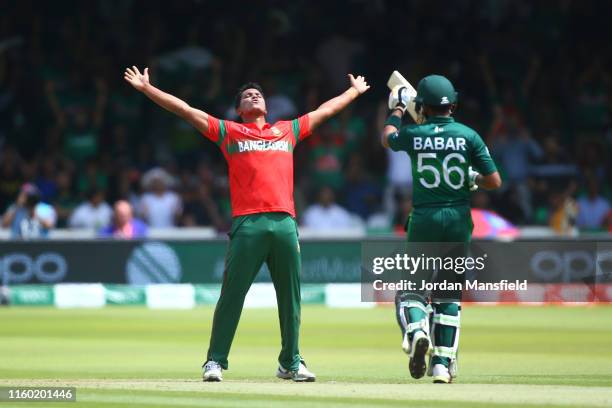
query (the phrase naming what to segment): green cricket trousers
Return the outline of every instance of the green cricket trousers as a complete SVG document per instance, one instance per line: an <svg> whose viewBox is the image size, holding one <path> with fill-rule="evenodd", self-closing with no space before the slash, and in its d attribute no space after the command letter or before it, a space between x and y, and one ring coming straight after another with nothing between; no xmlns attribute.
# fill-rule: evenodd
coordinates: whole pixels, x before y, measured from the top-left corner
<svg viewBox="0 0 612 408"><path fill-rule="evenodd" d="M409 242L470 242L473 226L471 215L471 210L468 204L463 206L418 207L413 209L407 227L407 238Z"/></svg>
<svg viewBox="0 0 612 408"><path fill-rule="evenodd" d="M425 311L431 298L433 313L432 322L438 322L433 329L433 340L434 346L431 364L442 364L448 367L451 360L455 360L458 344L458 334L460 318L460 311L461 291L442 291L434 290L429 294L417 291L399 291L396 295L396 316L403 336L406 331L411 341L414 331L409 330L409 324L415 324L429 318ZM407 227L408 251L418 254L424 252L429 252L433 256L465 256L471 237L473 226L470 208L467 204L462 206L416 207L411 214ZM423 278L439 282L444 281L465 284L465 274L458 274L453 271L443 270L435 278L431 276ZM418 243L427 243L422 245Z"/></svg>
<svg viewBox="0 0 612 408"><path fill-rule="evenodd" d="M285 369L298 370L300 359L298 344L300 323L300 284L301 262L297 231L297 224L294 218L287 213L272 212L247 215L234 218L230 234L230 239L220 297L217 303L214 315L210 343L206 359L218 362L224 369L228 369L228 356L241 314L246 295L263 263L267 264L276 293L281 335L281 350L278 361Z"/></svg>
<svg viewBox="0 0 612 408"><path fill-rule="evenodd" d="M466 256L468 246L471 241L471 235L473 227L470 206L459 206L419 207L413 209L406 227L408 252L414 254L423 254L436 257L457 257ZM466 276L457 274L453 271L443 270L435 276L429 276L424 271L422 276L414 275L415 282L421 279L462 283ZM460 293L452 293L448 291L434 291L430 294L433 300L445 301L444 299L461 297ZM402 297L421 301L425 300L422 293L401 292Z"/></svg>

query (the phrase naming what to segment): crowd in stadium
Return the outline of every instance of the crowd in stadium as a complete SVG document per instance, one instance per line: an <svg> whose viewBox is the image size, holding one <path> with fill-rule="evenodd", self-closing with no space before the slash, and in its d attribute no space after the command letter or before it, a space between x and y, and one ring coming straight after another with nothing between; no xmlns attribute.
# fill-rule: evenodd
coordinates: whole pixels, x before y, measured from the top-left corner
<svg viewBox="0 0 612 408"><path fill-rule="evenodd" d="M571 235L577 231L612 231L612 166L609 161L612 144L612 82L607 68L612 61L606 36L597 31L610 24L600 21L588 1L528 2L433 1L431 6L439 11L435 19L427 18L420 1L365 1L331 2L312 9L305 0L288 3L271 1L263 14L256 3L207 2L115 1L42 3L17 1L0 18L0 207L5 216L24 188L36 188L41 201L53 208L60 228L103 228L110 224L114 213L131 211L149 227L210 226L225 232L231 223L227 170L222 154L189 125L154 105L122 80L126 66L150 67L154 85L219 118L237 119L232 104L237 87L250 79L263 85L268 111L268 122L299 116L348 87L347 72L365 74L373 89L365 98L318 130L295 150L296 206L301 224L316 229L337 229L359 225L374 228L400 228L410 210L410 164L406 154L388 152L380 146L379 133L386 116L386 77L396 68L414 82L430 72L447 74L459 90L458 120L476 129L486 142L502 174L504 186L498 193L476 192L472 205L491 209L518 225L549 225L560 234ZM468 14L471 24L461 23Z"/></svg>

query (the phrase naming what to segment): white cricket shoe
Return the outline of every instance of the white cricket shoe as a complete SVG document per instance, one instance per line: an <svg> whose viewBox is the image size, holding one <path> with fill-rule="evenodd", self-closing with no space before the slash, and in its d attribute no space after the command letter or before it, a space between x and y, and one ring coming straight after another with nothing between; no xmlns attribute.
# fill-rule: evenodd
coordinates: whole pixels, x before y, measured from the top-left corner
<svg viewBox="0 0 612 408"><path fill-rule="evenodd" d="M203 381L208 382L222 382L222 368L220 364L214 361L210 360L211 361L207 361L203 367Z"/></svg>
<svg viewBox="0 0 612 408"><path fill-rule="evenodd" d="M431 343L428 335L420 329L413 334L412 342L408 342L408 335L406 332L402 346L403 350L410 355L409 364L409 370L412 377L416 379L422 378L425 374L427 369L426 356L430 349Z"/></svg>
<svg viewBox="0 0 612 408"><path fill-rule="evenodd" d="M314 382L316 379L316 375L309 370L308 369L304 360L300 360L298 370L288 370L279 365L276 373L276 377L287 380L290 379L296 382Z"/></svg>
<svg viewBox="0 0 612 408"><path fill-rule="evenodd" d="M452 382L452 377L450 373L448 368L442 364L435 364L432 371L433 379L433 383L438 383L447 384Z"/></svg>
<svg viewBox="0 0 612 408"><path fill-rule="evenodd" d="M407 354L410 354L410 343L409 339L408 332L406 332L403 337L402 346L403 351Z"/></svg>

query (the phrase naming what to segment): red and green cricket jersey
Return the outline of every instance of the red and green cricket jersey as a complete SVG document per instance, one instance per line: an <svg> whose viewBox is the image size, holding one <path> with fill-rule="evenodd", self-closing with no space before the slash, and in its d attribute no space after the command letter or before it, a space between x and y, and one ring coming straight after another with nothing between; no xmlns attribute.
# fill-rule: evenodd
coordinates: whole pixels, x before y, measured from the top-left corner
<svg viewBox="0 0 612 408"><path fill-rule="evenodd" d="M265 212L286 212L295 217L295 211L293 195L293 151L296 144L310 134L308 115L289 121L279 121L271 125L266 123L261 130L253 123L239 123L215 118L209 115L208 124L208 132L204 135L219 146L227 160L229 171L232 217Z"/></svg>

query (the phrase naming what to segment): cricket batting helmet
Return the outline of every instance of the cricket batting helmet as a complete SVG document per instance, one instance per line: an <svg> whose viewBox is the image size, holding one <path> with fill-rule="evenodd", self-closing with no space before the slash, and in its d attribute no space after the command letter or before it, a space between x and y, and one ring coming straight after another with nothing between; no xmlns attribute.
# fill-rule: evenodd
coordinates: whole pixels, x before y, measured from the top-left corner
<svg viewBox="0 0 612 408"><path fill-rule="evenodd" d="M416 105L421 106L425 105L430 106L439 106L456 104L458 95L450 81L446 77L439 75L429 75L422 79L417 86L417 94L414 100Z"/></svg>

